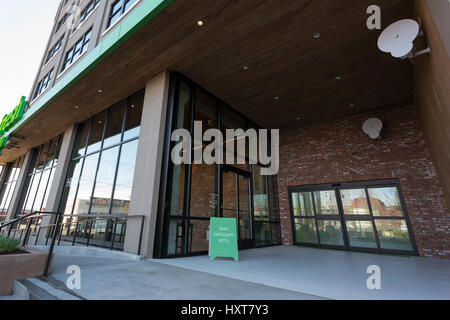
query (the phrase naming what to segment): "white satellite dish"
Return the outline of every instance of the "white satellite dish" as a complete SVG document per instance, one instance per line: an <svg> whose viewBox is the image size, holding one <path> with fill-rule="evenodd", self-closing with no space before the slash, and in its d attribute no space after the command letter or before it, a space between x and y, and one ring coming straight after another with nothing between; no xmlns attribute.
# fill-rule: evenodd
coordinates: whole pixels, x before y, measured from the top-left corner
<svg viewBox="0 0 450 320"><path fill-rule="evenodd" d="M371 118L364 122L363 127L363 131L373 139L377 139L381 136L381 132L383 128L383 124L381 120L377 118Z"/></svg>
<svg viewBox="0 0 450 320"><path fill-rule="evenodd" d="M430 52L429 48L421 51L415 52L414 41L419 34L424 35L420 30L419 23L411 19L403 19L392 24L382 32L378 40L378 46L381 51L389 53L394 57L403 59L407 58L411 59L419 55Z"/></svg>

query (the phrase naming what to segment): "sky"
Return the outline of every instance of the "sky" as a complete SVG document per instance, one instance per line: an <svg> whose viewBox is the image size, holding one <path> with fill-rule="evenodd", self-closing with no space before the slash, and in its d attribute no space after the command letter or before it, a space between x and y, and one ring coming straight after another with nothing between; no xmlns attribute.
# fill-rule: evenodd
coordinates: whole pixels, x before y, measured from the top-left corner
<svg viewBox="0 0 450 320"><path fill-rule="evenodd" d="M0 43L1 47L0 52L0 119L5 114L11 112L19 102L21 96L29 96L34 79L38 71L41 60L44 53L58 7L60 0L15 0L13 1L2 1L2 10L0 10Z"/></svg>

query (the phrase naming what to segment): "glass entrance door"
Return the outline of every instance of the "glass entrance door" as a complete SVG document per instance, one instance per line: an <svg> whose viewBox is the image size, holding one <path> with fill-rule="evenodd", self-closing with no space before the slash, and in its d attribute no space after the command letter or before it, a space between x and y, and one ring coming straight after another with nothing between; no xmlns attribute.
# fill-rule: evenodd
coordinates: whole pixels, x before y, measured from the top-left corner
<svg viewBox="0 0 450 320"><path fill-rule="evenodd" d="M320 247L383 253L416 254L417 250L403 199L401 194L400 186L397 180L374 181L310 186L289 187L289 192L295 244Z"/></svg>
<svg viewBox="0 0 450 320"><path fill-rule="evenodd" d="M221 210L223 218L235 218L238 222L239 246L240 249L246 249L254 247L252 210L250 183L250 173L231 167L224 167L222 171L222 203Z"/></svg>

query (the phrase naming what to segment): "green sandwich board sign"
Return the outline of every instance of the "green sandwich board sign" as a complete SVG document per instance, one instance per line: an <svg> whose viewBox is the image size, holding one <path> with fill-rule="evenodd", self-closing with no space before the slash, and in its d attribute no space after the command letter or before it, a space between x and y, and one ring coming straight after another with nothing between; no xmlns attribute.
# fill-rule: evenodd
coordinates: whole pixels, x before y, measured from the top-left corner
<svg viewBox="0 0 450 320"><path fill-rule="evenodd" d="M233 258L237 263L239 260L237 230L237 223L236 219L232 218L211 218L210 229L210 257L213 262L217 257L229 257Z"/></svg>
<svg viewBox="0 0 450 320"><path fill-rule="evenodd" d="M0 127L0 156L2 152L2 151L6 145L8 138L7 136L4 136L4 134L16 125L23 117L24 112L27 104L26 97L22 96L19 103L16 107L11 113L4 116L1 122Z"/></svg>

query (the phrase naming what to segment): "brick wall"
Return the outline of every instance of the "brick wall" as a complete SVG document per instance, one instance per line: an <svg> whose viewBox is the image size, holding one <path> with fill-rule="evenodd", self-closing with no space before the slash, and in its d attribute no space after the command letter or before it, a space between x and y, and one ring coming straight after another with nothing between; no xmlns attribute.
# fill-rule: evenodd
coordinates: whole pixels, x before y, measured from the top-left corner
<svg viewBox="0 0 450 320"><path fill-rule="evenodd" d="M347 119L297 130L282 132L280 139L280 156L279 191L283 244L293 244L292 231L288 198L288 186L330 183L386 179L397 178L400 182L420 256L450 258L450 217L431 157L425 143L424 136L415 113L410 107L394 110L378 112L371 115ZM373 140L362 132L362 123L372 116L380 118L384 122L383 139Z"/></svg>

